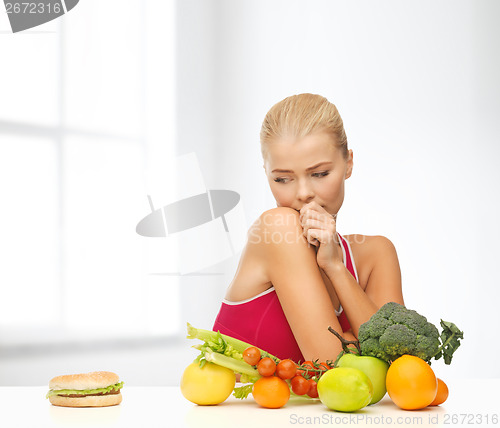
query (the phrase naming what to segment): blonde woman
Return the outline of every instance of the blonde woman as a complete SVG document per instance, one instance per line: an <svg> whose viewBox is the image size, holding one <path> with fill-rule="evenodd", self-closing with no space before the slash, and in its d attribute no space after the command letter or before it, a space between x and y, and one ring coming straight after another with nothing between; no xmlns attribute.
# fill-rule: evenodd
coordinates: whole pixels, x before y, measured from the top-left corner
<svg viewBox="0 0 500 428"><path fill-rule="evenodd" d="M341 343L328 330L329 325L349 340L354 340L361 324L365 322L384 304L391 301L403 304L400 268L396 251L390 240L382 236L340 235L337 230L336 219L344 199L345 180L351 176L353 168L353 151L349 150L342 120L336 107L321 95L301 94L286 98L272 107L265 117L260 135L263 166L277 207L264 212L252 226L234 278L227 290L213 327L214 331L230 335L259 347L281 358L289 358L297 362L318 359L322 361L335 359L341 349Z"/></svg>

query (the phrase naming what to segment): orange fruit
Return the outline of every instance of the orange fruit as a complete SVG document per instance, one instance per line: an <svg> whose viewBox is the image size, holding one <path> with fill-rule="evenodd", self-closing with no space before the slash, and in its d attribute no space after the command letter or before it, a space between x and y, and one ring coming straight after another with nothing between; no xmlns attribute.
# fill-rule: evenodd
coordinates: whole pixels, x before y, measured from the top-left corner
<svg viewBox="0 0 500 428"><path fill-rule="evenodd" d="M266 376L258 379L253 386L252 394L256 402L263 407L270 408L279 408L285 405L288 401L290 397L290 392L288 384L282 379L276 376Z"/></svg>
<svg viewBox="0 0 500 428"><path fill-rule="evenodd" d="M447 386L445 382L438 378L437 380L438 382L438 388L436 396L433 401L430 405L433 406L439 405L443 403L447 400L449 393L448 387Z"/></svg>
<svg viewBox="0 0 500 428"><path fill-rule="evenodd" d="M431 404L436 396L438 385L437 379L430 365L420 358L415 356L408 355L404 355L394 360L387 371L386 382L387 391L391 399L396 405L402 409L409 410L420 409L426 407Z"/></svg>

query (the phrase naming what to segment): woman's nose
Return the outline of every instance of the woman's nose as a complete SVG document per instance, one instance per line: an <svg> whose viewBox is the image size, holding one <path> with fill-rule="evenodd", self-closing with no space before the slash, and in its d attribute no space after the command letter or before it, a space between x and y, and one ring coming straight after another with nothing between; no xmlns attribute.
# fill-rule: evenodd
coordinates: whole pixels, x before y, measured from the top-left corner
<svg viewBox="0 0 500 428"><path fill-rule="evenodd" d="M299 200L307 203L308 202L314 198L314 192L311 186L306 182L299 183L299 186L297 192L297 197Z"/></svg>

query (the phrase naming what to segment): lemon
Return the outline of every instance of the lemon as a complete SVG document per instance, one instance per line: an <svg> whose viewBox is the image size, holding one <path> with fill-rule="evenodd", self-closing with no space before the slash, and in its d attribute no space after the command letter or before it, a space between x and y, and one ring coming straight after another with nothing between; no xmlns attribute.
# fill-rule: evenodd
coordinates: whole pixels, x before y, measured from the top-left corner
<svg viewBox="0 0 500 428"><path fill-rule="evenodd" d="M201 369L198 362L192 362L185 370L182 376L180 386L182 394L188 400L199 405L215 405L223 402L230 396L235 386L235 373L231 370L213 363L207 362Z"/></svg>

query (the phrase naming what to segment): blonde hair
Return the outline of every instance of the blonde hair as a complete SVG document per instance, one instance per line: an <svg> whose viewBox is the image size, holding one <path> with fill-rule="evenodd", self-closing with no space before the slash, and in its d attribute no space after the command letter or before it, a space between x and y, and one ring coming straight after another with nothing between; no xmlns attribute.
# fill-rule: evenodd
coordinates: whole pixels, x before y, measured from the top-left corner
<svg viewBox="0 0 500 428"><path fill-rule="evenodd" d="M260 134L261 148L261 152L264 159L267 153L266 148L268 144L277 139L282 138L302 138L316 132L325 132L333 136L332 142L341 149L344 159L348 159L348 152L347 139L342 119L335 105L329 102L326 98L319 95L304 93L305 94L294 95L286 98L274 105L267 113L263 122Z"/></svg>

